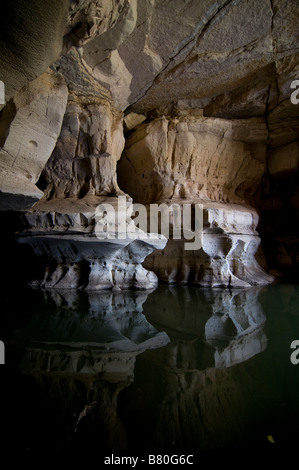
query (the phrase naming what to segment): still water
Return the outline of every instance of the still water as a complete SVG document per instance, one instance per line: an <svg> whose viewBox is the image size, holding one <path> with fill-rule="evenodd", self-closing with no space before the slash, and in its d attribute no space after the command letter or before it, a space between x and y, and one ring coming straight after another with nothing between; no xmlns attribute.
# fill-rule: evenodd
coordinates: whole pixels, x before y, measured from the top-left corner
<svg viewBox="0 0 299 470"><path fill-rule="evenodd" d="M244 290L210 289L161 285L152 292L98 292L26 290L14 295L7 293L3 307L4 328L1 339L5 341L6 364L1 366L1 421L5 427L4 447L13 443L13 450L22 455L86 452L110 453L125 452L127 456L139 453L199 453L220 450L255 450L292 449L298 445L299 393L299 366L291 363L291 342L299 338L299 284L273 284L265 287Z"/></svg>

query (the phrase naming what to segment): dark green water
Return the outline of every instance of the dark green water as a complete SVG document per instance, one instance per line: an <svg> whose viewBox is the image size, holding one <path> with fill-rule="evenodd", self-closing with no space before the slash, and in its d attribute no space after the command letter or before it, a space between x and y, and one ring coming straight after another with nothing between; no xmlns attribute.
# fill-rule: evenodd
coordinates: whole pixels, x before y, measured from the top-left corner
<svg viewBox="0 0 299 470"><path fill-rule="evenodd" d="M299 284L274 284L265 287L246 290L199 289L186 287L159 286L154 292L106 292L92 293L67 291L49 292L26 290L13 294L5 293L3 300L0 339L5 342L6 364L0 366L1 382L1 422L6 434L2 440L2 450L10 448L19 455L49 454L53 455L96 452L102 455L120 452L130 455L153 453L169 454L190 452L198 456L217 451L288 452L297 447L299 440L299 366L291 363L291 342L299 338Z"/></svg>

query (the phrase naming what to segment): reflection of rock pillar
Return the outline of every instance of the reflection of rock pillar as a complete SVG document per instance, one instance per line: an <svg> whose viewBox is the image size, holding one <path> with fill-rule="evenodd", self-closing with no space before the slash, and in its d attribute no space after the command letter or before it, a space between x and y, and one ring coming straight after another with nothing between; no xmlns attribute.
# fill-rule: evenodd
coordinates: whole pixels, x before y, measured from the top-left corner
<svg viewBox="0 0 299 470"><path fill-rule="evenodd" d="M229 342L236 336L237 332L236 328L234 324L228 314L223 314L220 312L216 312L207 322L205 326L205 336L208 343L215 347L220 347L222 348L228 346Z"/></svg>
<svg viewBox="0 0 299 470"><path fill-rule="evenodd" d="M267 343L267 339L263 331L263 323L252 325L243 331L238 331L235 324L228 314L223 315L219 312L216 312L207 322L205 326L205 336L208 343L215 347L215 368L225 368L230 367L235 364L243 362L263 351L266 347Z"/></svg>
<svg viewBox="0 0 299 470"><path fill-rule="evenodd" d="M16 331L15 337L28 345L27 350L22 359L20 366L24 371L37 370L43 373L76 375L81 378L101 375L105 380L115 382L133 378L135 357L144 350L164 346L169 340L165 333L157 331L146 319L142 312L142 306L148 294L144 292L82 292L62 289L43 291L45 305L42 312L37 308L28 325Z"/></svg>
<svg viewBox="0 0 299 470"><path fill-rule="evenodd" d="M227 368L239 363L241 363L259 354L266 349L267 345L267 338L263 331L263 325L260 326L246 333L245 334L234 339L229 343L228 347L221 349L216 347L215 356L215 368Z"/></svg>
<svg viewBox="0 0 299 470"><path fill-rule="evenodd" d="M235 289L230 291L222 289L216 290L206 290L175 286L169 287L160 286L157 290L150 295L144 306L144 312L149 321L163 326L172 339L172 348L176 341L186 341L190 346L190 354L194 357L194 346L192 342L197 341L198 360L202 369L205 357L210 357L210 352L213 351L214 357L212 367L227 367L250 358L264 350L266 346L266 337L262 330L266 319L259 301L259 295L261 288L252 288L243 290ZM210 358L207 366L210 367ZM189 349L185 347L186 354Z"/></svg>
<svg viewBox="0 0 299 470"><path fill-rule="evenodd" d="M146 319L142 312L142 306L148 294L144 292L95 292L90 293L71 290L52 290L48 291L33 291L40 301L32 303L33 314L26 326L15 331L14 348L18 348L21 359L17 366L23 373L30 377L30 392L34 390L34 404L26 403L33 436L29 432L24 439L31 440L29 445L33 452L40 441L36 433L49 437L42 444L55 449L60 446L65 450L78 451L78 447L85 450L99 449L104 450L124 450L127 445L126 433L118 415L117 404L119 393L133 382L136 356L148 349L160 348L168 343L169 339L165 333L157 331ZM43 294L44 304L40 300ZM49 401L49 389L52 395Z"/></svg>
<svg viewBox="0 0 299 470"><path fill-rule="evenodd" d="M169 288L160 287L149 296L144 305L146 316L166 330L171 340L169 344L161 350L147 351L136 359L135 381L129 388L122 391L120 401L123 405L120 415L127 428L131 430L130 423L134 421L134 429L132 433L140 439L139 446L176 449L213 449L235 443L244 436L260 411L260 404L251 398L260 384L248 370L252 361L243 366L243 362L262 352L266 346L266 339L263 329L265 319L259 300L260 287L239 291L190 289L177 286ZM144 399L140 403L140 395Z"/></svg>

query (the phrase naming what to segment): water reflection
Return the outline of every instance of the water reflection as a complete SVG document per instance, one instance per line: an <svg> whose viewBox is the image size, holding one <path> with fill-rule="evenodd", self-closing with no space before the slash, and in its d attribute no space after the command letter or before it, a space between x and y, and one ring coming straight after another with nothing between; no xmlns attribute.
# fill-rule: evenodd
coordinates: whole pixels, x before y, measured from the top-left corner
<svg viewBox="0 0 299 470"><path fill-rule="evenodd" d="M13 429L14 441L20 451L34 453L41 450L54 452L75 450L104 452L121 450L133 453L151 451L170 452L191 450L195 452L206 450L270 445L266 438L268 434L275 434L275 445L287 442L284 435L298 437L298 432L294 431L299 415L299 374L289 360L289 346L292 340L299 338L299 286L269 286L244 290L200 289L180 286L172 287L162 285L152 292L114 292L38 291L26 324L14 329L11 341L11 361L16 370L12 388L11 401L15 396L14 410L19 426ZM21 397L15 390L23 390Z"/></svg>
<svg viewBox="0 0 299 470"><path fill-rule="evenodd" d="M213 289L191 289L187 287L173 286L174 287L160 286L144 305L144 313L149 321L153 324L159 325L167 332L171 339L171 348L175 343L178 348L180 343L188 338L192 340L197 339L202 344L198 345L203 359L193 367L204 369L208 367L229 367L240 362L247 360L265 349L267 344L267 340L263 330L266 318L259 300L259 295L262 289L256 288L241 290Z"/></svg>
<svg viewBox="0 0 299 470"><path fill-rule="evenodd" d="M149 292L86 292L62 290L42 291L30 291L29 299L23 298L23 305L32 311L26 324L14 329L11 341L12 354L10 359L12 363L15 357L17 370L21 371L21 375L15 375L9 382L7 387L12 386L10 398L16 395L16 390L22 389L22 394L17 396L13 406L19 425L7 435L20 451L26 454L35 454L41 452L57 452L100 451L104 449L124 450L127 446L127 436L116 410L119 392L133 381L136 357L144 351L165 346L169 341L167 334L159 331L148 322L142 313L143 305L147 298ZM8 416L7 429L12 417Z"/></svg>
<svg viewBox="0 0 299 470"><path fill-rule="evenodd" d="M267 339L264 330L266 318L259 299L261 288L253 288L248 290L194 289L178 286L174 287L160 286L148 299L144 306L144 313L149 322L167 333L171 340L169 344L162 349L146 353L139 357L135 369L135 380L129 390L123 390L119 400L120 414L131 436L131 440L136 446L136 435L139 448L151 448L172 453L178 449L183 452L187 448L201 450L226 448L250 430L256 417L256 411L251 402L253 380L244 373L243 365L266 349ZM236 365L242 365L235 377Z"/></svg>
<svg viewBox="0 0 299 470"><path fill-rule="evenodd" d="M273 285L258 289L243 290L233 292L217 290L192 290L178 287L169 289L162 287L152 295L144 305L144 312L148 320L165 329L171 340L167 346L157 351L145 352L136 362L134 383L120 394L119 401L120 416L128 431L130 443L146 449L152 448L166 452L193 450L198 452L224 449L254 451L272 451L276 449L291 449L298 439L297 423L299 415L298 393L299 389L299 372L290 364L290 344L293 337L299 337L299 286ZM275 445L267 439L272 435Z"/></svg>
<svg viewBox="0 0 299 470"><path fill-rule="evenodd" d="M36 371L52 373L57 372L71 373L99 377L109 381L132 380L134 375L134 364L136 355L148 349L162 347L170 341L166 333L157 331L146 319L142 312L142 307L149 293L144 292L92 292L88 294L84 292L68 290L51 290L42 292L43 297L42 301L43 309L38 306L26 327L14 330L14 338L23 344L24 354L18 367L25 371Z"/></svg>

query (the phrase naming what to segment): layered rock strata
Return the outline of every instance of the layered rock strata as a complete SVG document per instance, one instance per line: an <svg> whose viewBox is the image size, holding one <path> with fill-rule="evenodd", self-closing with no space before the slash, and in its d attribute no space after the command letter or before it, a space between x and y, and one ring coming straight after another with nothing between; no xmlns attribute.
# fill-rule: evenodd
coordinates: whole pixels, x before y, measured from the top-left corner
<svg viewBox="0 0 299 470"><path fill-rule="evenodd" d="M25 228L17 237L18 242L28 244L32 247L33 251L42 261L43 267L41 277L31 282L31 286L47 288L79 288L89 290L118 289L151 289L157 285L158 279L155 274L145 269L142 264L146 256L154 250L164 248L167 239L159 235L149 238L144 232L136 230L132 219L126 219L127 212L125 206L124 220L109 230L109 224L101 225L103 210L97 221L97 211L101 204L106 204L111 208L115 207L115 212L119 219L122 215L118 207L118 199L111 198L96 198L88 209L83 201L83 210L78 213L78 207L74 213L70 205L64 213L48 210L27 212L23 216ZM66 203L71 204L71 200Z"/></svg>
<svg viewBox="0 0 299 470"><path fill-rule="evenodd" d="M266 272L259 264L255 257L260 244L260 239L256 230L258 215L253 208L240 205L217 203L208 203L198 204L198 202L191 201L190 205L202 207L203 217L203 227L200 237L200 247L192 250L192 241L185 239L177 240L171 235L165 248L161 252L156 251L147 257L143 265L157 274L162 281L170 283L192 284L204 287L236 287L240 288L266 284L273 281L273 277ZM187 203L180 201L182 205Z"/></svg>

